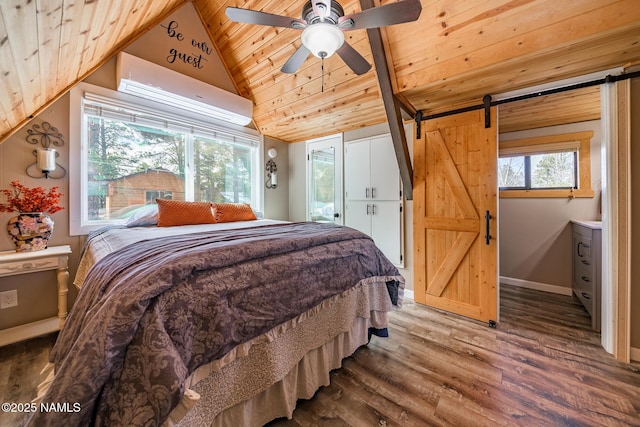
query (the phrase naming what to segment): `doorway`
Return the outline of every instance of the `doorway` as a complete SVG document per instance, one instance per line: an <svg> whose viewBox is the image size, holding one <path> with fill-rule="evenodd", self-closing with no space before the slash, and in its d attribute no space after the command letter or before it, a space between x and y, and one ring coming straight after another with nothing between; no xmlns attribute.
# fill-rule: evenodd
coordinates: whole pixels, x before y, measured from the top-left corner
<svg viewBox="0 0 640 427"><path fill-rule="evenodd" d="M318 222L331 222L337 224L343 224L342 205L343 184L342 155L343 144L342 133L334 136L307 141L306 149L307 153L307 220Z"/></svg>
<svg viewBox="0 0 640 427"><path fill-rule="evenodd" d="M601 123L600 136L602 157L598 163L602 166L599 185L594 185L594 190L600 193L596 195L594 203L602 217L602 323L602 346L619 360L629 362L630 344L629 322L630 308L629 304L630 284L629 255L628 246L629 242L630 212L629 192L630 180L628 158L630 146L629 135L630 114L629 103L629 80L624 79L614 84L603 84L599 86L599 95L594 99L601 111ZM568 86L574 84L602 79L606 76L621 74L624 69L615 69L535 88L531 88L518 93L514 92L501 95L503 99L510 98L526 93L532 93L554 87ZM582 106L578 106L568 111L580 111ZM554 107L553 111L562 111ZM531 110L527 114L532 115Z"/></svg>

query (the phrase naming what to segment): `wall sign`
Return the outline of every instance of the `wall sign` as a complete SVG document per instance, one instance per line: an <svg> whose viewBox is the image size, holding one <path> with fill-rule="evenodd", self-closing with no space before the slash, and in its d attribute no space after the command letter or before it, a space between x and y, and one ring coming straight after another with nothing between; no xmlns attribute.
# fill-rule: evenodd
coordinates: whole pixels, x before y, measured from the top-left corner
<svg viewBox="0 0 640 427"><path fill-rule="evenodd" d="M195 68L202 69L206 66L207 57L211 55L213 47L208 44L206 40L198 40L194 38L185 37L183 33L179 31L179 24L176 20L172 20L166 25L159 25L166 30L166 35L172 42L178 45L169 49L169 53L166 57L166 61L171 64L180 62L191 65Z"/></svg>

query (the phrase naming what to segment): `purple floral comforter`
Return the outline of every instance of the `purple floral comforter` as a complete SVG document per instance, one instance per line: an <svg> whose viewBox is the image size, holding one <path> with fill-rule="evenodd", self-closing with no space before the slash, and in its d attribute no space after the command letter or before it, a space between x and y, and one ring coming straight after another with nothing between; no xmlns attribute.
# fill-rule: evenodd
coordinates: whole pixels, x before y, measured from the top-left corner
<svg viewBox="0 0 640 427"><path fill-rule="evenodd" d="M56 413L35 413L29 423L34 426L58 425L73 426L101 425L118 426L161 425L182 396L184 380L199 366L221 357L232 348L257 336L315 306L325 299L351 288L364 278L378 277L389 285L391 293L403 280L396 269L375 246L369 237L350 228L318 223L292 223L159 238L138 242L106 256L92 268L50 356L56 370L56 376L42 402L68 403L78 412Z"/></svg>

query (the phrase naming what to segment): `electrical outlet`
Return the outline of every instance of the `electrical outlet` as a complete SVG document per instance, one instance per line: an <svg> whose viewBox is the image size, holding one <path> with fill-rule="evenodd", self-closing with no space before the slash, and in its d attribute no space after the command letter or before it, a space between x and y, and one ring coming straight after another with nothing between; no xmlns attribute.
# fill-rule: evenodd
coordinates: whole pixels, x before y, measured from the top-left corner
<svg viewBox="0 0 640 427"><path fill-rule="evenodd" d="M18 304L17 294L17 290L12 290L7 291L3 292L0 292L0 309L4 309L17 306Z"/></svg>

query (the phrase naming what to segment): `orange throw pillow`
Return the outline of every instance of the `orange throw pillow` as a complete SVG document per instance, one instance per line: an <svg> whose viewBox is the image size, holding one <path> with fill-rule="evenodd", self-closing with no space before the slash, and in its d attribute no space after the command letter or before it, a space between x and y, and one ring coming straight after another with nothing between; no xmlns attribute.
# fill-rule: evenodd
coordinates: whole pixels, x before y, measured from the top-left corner
<svg viewBox="0 0 640 427"><path fill-rule="evenodd" d="M215 220L220 223L225 222L245 221L250 220L255 220L256 217L250 205L241 203L215 203L213 204Z"/></svg>
<svg viewBox="0 0 640 427"><path fill-rule="evenodd" d="M213 213L212 205L208 202L191 202L175 200L155 199L158 206L158 227L204 224L216 223Z"/></svg>

